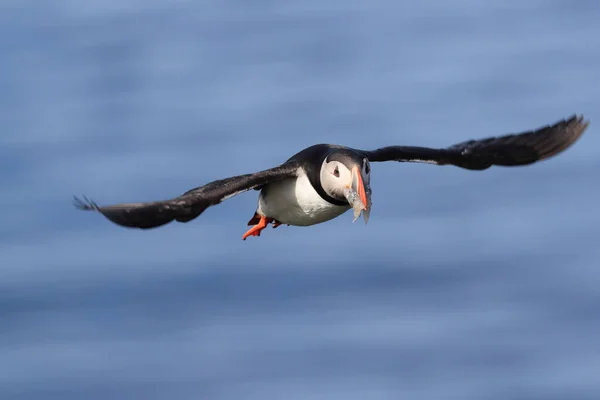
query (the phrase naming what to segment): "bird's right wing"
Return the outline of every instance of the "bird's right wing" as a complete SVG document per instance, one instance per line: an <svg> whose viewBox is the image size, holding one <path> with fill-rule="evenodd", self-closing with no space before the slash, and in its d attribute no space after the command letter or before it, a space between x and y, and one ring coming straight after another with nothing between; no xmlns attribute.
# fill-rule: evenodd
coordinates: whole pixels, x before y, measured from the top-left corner
<svg viewBox="0 0 600 400"><path fill-rule="evenodd" d="M187 222L197 217L209 207L218 204L227 199L241 193L275 181L297 176L299 165L296 161L291 160L277 167L250 174L235 176L211 182L205 185L192 189L177 197L169 200L150 202L127 203L105 206L98 206L95 202L84 197L84 200L74 197L74 203L77 208L84 210L98 211L111 221L119 225L132 228L148 229L164 225L174 220L181 222Z"/></svg>
<svg viewBox="0 0 600 400"><path fill-rule="evenodd" d="M565 150L579 139L590 123L582 118L584 117L575 115L567 119L562 120L552 125L545 126L535 130L476 140L465 141L443 149L408 146L391 146L369 151L360 150L371 162L395 161L402 162L418 162L442 165L452 165L471 170L484 170L494 165L499 166L519 166L531 164L551 157Z"/></svg>

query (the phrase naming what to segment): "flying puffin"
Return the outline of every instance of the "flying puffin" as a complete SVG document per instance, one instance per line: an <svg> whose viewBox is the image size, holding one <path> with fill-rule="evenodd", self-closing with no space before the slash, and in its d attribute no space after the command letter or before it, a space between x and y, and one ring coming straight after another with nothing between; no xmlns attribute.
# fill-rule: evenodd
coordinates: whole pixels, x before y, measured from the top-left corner
<svg viewBox="0 0 600 400"><path fill-rule="evenodd" d="M317 144L300 151L279 166L254 173L236 176L214 181L188 191L177 197L168 200L99 206L93 200L74 198L78 209L98 211L111 221L124 227L146 229L159 227L172 221L187 222L201 215L208 207L216 205L231 197L251 189L260 190L257 208L248 225L253 226L241 237L258 236L270 222L274 228L282 224L297 226L309 226L325 222L339 216L353 207L356 219L363 211L366 224L371 205L370 163L387 161L428 163L439 165L451 165L470 170L484 170L492 166L523 166L549 158L565 150L579 139L590 123L581 116L574 116L534 130L477 140L470 140L440 149L410 146L391 146L368 151L338 145Z"/></svg>

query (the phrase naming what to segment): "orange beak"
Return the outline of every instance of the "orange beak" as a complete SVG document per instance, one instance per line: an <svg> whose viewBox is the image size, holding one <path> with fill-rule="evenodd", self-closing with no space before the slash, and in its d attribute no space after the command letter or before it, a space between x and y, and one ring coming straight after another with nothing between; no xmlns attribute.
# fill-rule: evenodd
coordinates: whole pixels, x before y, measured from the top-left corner
<svg viewBox="0 0 600 400"><path fill-rule="evenodd" d="M352 187L359 195L360 199L364 206L364 210L368 210L369 204L370 204L369 199L366 192L362 175L360 170L356 165L352 169Z"/></svg>

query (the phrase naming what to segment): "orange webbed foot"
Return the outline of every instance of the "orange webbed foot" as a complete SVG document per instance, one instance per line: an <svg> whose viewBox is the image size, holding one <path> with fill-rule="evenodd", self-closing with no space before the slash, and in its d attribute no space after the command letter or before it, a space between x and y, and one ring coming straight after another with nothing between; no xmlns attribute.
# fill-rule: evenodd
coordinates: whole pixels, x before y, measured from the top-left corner
<svg viewBox="0 0 600 400"><path fill-rule="evenodd" d="M243 240L246 240L247 237L252 236L260 236L261 231L266 228L266 227L272 220L271 218L263 217L265 216L260 216L259 222L246 232L242 237Z"/></svg>

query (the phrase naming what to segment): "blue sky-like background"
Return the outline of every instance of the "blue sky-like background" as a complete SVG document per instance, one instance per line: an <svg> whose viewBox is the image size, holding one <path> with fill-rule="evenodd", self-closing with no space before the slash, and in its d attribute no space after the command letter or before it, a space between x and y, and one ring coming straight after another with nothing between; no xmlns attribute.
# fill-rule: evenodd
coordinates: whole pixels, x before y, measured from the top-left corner
<svg viewBox="0 0 600 400"><path fill-rule="evenodd" d="M430 1L401 3L389 0L179 1L154 0L10 1L0 2L0 184L0 399L339 399L596 399L600 397L600 296L599 138L595 125L600 107L600 6L594 1ZM348 215L311 228L281 227L245 241L240 240L256 207L256 192L245 193L209 210L194 222L144 232L119 228L99 216L74 210L71 195L87 194L101 204L169 198L208 181L272 167L310 144L325 142L367 148L398 144L440 147L468 139L522 131L550 123L579 112L593 121L584 138L559 157L529 167L472 172L450 167L394 163L373 165L373 210L367 226Z"/></svg>

